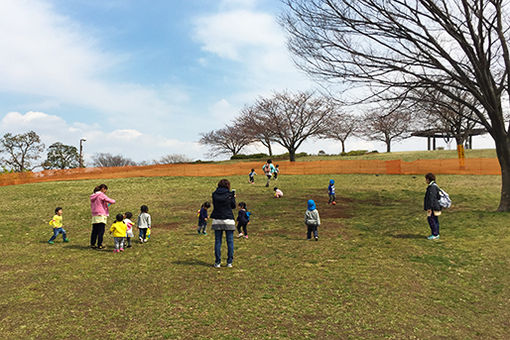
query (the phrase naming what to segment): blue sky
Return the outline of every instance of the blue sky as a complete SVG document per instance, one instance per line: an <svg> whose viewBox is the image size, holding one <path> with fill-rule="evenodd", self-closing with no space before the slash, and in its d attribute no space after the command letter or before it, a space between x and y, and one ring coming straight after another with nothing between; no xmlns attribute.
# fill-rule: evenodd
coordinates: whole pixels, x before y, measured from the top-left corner
<svg viewBox="0 0 510 340"><path fill-rule="evenodd" d="M232 119L244 105L251 104L259 96L269 95L272 91L285 89L302 90L313 89L316 85L294 67L285 45L285 35L276 20L282 5L277 0L147 0L1 0L0 5L0 127L0 133L34 130L41 136L47 146L56 141L77 145L80 138L86 138L85 147L86 160L98 152L120 153L137 161L157 159L166 154L182 153L193 159L207 159L207 148L198 144L199 134L221 127ZM329 153L339 153L339 145L331 140L304 144L303 151L316 152L321 149ZM353 139L347 145L349 149L384 149L383 145ZM426 141L412 140L395 145L395 150L423 149ZM475 146L492 147L491 141L475 141ZM250 151L265 151L254 146Z"/></svg>

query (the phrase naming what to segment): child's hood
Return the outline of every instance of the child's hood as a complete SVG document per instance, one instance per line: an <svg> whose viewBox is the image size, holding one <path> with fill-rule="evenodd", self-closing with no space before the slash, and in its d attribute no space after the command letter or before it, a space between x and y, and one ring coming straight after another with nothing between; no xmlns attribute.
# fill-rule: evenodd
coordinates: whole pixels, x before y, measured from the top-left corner
<svg viewBox="0 0 510 340"><path fill-rule="evenodd" d="M106 195L100 191L93 193L90 197L91 202L95 202L102 197Z"/></svg>
<svg viewBox="0 0 510 340"><path fill-rule="evenodd" d="M330 185L334 185L335 181L332 179L330 179L329 183Z"/></svg>
<svg viewBox="0 0 510 340"><path fill-rule="evenodd" d="M308 200L307 204L308 206L308 210L312 211L316 209L316 205L314 201L315 200Z"/></svg>

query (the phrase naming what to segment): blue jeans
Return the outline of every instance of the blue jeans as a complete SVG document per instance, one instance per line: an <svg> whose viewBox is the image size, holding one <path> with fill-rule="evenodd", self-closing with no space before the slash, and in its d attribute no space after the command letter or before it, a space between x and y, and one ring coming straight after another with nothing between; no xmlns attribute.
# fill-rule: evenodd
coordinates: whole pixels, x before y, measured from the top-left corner
<svg viewBox="0 0 510 340"><path fill-rule="evenodd" d="M225 230L227 245L228 252L227 257L227 264L231 264L233 262L234 248L234 230ZM222 238L223 230L215 230L215 263L220 265L221 261L221 252Z"/></svg>
<svg viewBox="0 0 510 340"><path fill-rule="evenodd" d="M434 216L433 212L432 215L433 216L428 216L427 218L429 225L431 229L431 233L434 237L435 236L439 235L439 223L438 216Z"/></svg>
<svg viewBox="0 0 510 340"><path fill-rule="evenodd" d="M49 241L53 241L61 232L63 236L63 240L67 239L66 232L62 227L60 228L53 228L53 233L54 233L52 237L51 237Z"/></svg>

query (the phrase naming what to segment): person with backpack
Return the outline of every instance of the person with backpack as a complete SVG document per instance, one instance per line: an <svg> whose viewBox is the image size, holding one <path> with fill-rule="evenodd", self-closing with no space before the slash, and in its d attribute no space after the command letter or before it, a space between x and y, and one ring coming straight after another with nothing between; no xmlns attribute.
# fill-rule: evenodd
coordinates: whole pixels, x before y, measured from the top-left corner
<svg viewBox="0 0 510 340"><path fill-rule="evenodd" d="M440 204L440 189L436 183L436 179L435 175L431 173L427 173L425 176L426 181L428 185L426 191L424 199L424 210L427 211L427 220L429 224L431 231L431 235L426 238L432 240L439 239L439 223L438 216L440 216L442 208Z"/></svg>
<svg viewBox="0 0 510 340"><path fill-rule="evenodd" d="M271 179L274 172L275 172L275 168L273 164L271 159L268 159L266 163L262 168L267 178L266 187L269 187L270 179Z"/></svg>

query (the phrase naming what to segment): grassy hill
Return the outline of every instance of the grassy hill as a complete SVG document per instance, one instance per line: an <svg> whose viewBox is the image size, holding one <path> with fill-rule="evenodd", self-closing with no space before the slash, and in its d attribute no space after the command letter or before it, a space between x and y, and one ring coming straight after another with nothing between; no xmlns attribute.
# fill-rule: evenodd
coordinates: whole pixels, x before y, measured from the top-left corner
<svg viewBox="0 0 510 340"><path fill-rule="evenodd" d="M148 204L153 220L153 237L148 244L138 244L120 254L112 254L112 237L105 235L106 251L88 249L90 230L89 195L98 181L79 181L0 187L0 201L3 211L0 235L2 242L2 261L0 265L0 331L3 338L65 338L248 339L446 338L466 339L485 338L505 338L508 334L510 312L507 307L510 298L509 273L510 233L509 214L496 213L500 187L500 176L442 176L437 180L453 199L454 207L441 215L441 240L426 241L429 231L422 208L425 185L423 178L410 176L336 175L338 206L327 206L328 175L311 176L283 176L278 183L286 197L274 201L271 188L265 188L261 180L251 187L244 176L231 177L231 181L238 194L238 201L245 201L253 214L249 240L235 239L234 268L212 268L214 235L200 236L196 234L196 211L204 200L209 200L219 178L136 178L108 180L109 196L118 201L111 208L111 215L129 210L138 215L140 205ZM322 220L319 242L306 242L303 221L306 199L316 199ZM64 221L71 243L46 244L52 232L47 223L56 206L64 206ZM222 256L226 258L225 243Z"/></svg>

